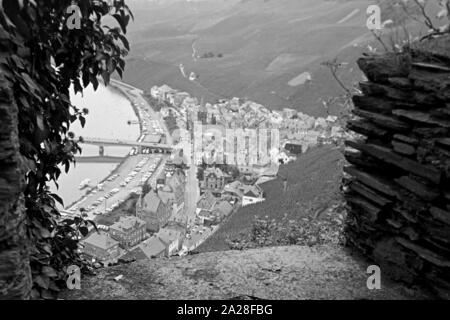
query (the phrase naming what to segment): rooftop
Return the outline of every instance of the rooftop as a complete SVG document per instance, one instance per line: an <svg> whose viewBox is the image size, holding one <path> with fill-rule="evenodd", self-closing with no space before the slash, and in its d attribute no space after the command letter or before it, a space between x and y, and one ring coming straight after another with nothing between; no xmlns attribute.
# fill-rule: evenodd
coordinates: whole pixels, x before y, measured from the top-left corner
<svg viewBox="0 0 450 320"><path fill-rule="evenodd" d="M154 256L160 255L166 248L166 245L158 238L159 237L153 236L139 245L138 247L144 254L147 258L151 258Z"/></svg>
<svg viewBox="0 0 450 320"><path fill-rule="evenodd" d="M172 88L165 84L159 87L160 92L161 91L166 92L173 92L177 91L173 89Z"/></svg>
<svg viewBox="0 0 450 320"><path fill-rule="evenodd" d="M197 207L203 209L205 209L209 210L213 206L216 201L216 197L210 192L212 191L207 190L202 196L197 203Z"/></svg>
<svg viewBox="0 0 450 320"><path fill-rule="evenodd" d="M119 221L110 226L110 229L114 229L123 232L127 232L134 229L144 226L146 222L134 216L128 216L124 217L120 217Z"/></svg>
<svg viewBox="0 0 450 320"><path fill-rule="evenodd" d="M156 143L160 143L161 141L162 136L158 134L149 134L151 135L146 135L145 140L145 142Z"/></svg>
<svg viewBox="0 0 450 320"><path fill-rule="evenodd" d="M233 206L227 201L221 201L215 205L213 210L215 211L219 211L222 215L227 215L232 212L233 208Z"/></svg>
<svg viewBox="0 0 450 320"><path fill-rule="evenodd" d="M253 197L257 198L261 196L262 196L263 190L262 192L261 188L255 185L243 185L243 190L244 196Z"/></svg>
<svg viewBox="0 0 450 320"><path fill-rule="evenodd" d="M175 201L175 196L172 190L172 188L170 188L170 186L165 185L158 193L158 195L161 200L164 204L166 204L171 200Z"/></svg>
<svg viewBox="0 0 450 320"><path fill-rule="evenodd" d="M161 200L154 191L150 191L144 198L143 200L144 202L143 208L151 212L156 212L158 209L161 202Z"/></svg>
<svg viewBox="0 0 450 320"><path fill-rule="evenodd" d="M173 228L163 228L157 233L157 237L162 241L167 244L172 242L178 239L180 239L182 234L181 231L172 229Z"/></svg>
<svg viewBox="0 0 450 320"><path fill-rule="evenodd" d="M113 247L113 246L118 245L118 242L110 237L108 234L101 232L99 233L95 232L81 242L95 246L104 250L106 250Z"/></svg>
<svg viewBox="0 0 450 320"><path fill-rule="evenodd" d="M220 168L215 167L213 168L208 168L204 170L204 175L205 177L211 174L213 174L217 177L221 177L225 176L225 175Z"/></svg>

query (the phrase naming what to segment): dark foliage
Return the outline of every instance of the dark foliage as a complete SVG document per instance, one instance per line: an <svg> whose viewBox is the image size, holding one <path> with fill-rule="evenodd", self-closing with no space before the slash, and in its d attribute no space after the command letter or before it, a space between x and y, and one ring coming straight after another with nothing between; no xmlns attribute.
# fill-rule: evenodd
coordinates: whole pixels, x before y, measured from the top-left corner
<svg viewBox="0 0 450 320"><path fill-rule="evenodd" d="M57 180L61 173L60 166L67 172L74 161L74 155L81 150L70 129L71 122L79 121L83 127L88 109L81 110L72 105L69 98L69 89L72 84L76 92L81 92L91 83L96 90L99 84L98 78L102 77L106 85L115 70L121 75L125 65L123 58L129 50L129 44L125 37L126 27L132 15L123 0L105 1L79 0L77 4L81 11L81 28L70 30L66 22L70 15L66 14L66 9L72 4L72 0L10 0L3 1L0 10L0 23L5 31L0 35L2 46L1 51L8 53L9 58L6 67L9 81L13 84L16 102L19 108L19 128L20 150L24 160L23 169L26 174L27 186L25 193L28 231L31 247L31 264L33 276L33 297L52 298L65 282L65 268L70 264L82 265L78 247L79 236L86 235L88 222L81 217L67 220L62 220L56 206L56 201L62 204L62 200L55 194L49 193L48 182L54 182L57 186ZM102 26L101 19L106 16L112 16L121 27Z"/></svg>

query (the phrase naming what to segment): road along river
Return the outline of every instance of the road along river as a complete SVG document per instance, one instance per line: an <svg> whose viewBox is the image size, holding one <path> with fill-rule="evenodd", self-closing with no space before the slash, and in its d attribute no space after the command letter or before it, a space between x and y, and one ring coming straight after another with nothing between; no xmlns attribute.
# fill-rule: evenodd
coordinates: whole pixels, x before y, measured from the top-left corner
<svg viewBox="0 0 450 320"><path fill-rule="evenodd" d="M140 132L138 124L128 125L128 119L135 123L139 120L134 112L130 101L124 96L116 90L111 87L105 87L100 85L95 92L91 86L85 89L83 95L79 94L71 94L71 100L73 104L80 108L85 108L89 109L89 113L86 117L86 125L82 129L79 122L73 123L70 129L78 136L87 136L105 138L136 140L139 138ZM50 188L62 197L66 206L83 196L86 191L78 188L81 182L86 179L90 179L90 184L95 185L109 175L111 171L117 167L119 163L85 163L83 162L71 167L68 174L63 171L58 181L59 185L58 191L55 186L51 184ZM105 155L110 156L122 157L126 155L130 152L130 148L126 147L105 147ZM82 145L83 150L81 156L95 156L99 154L99 147L90 145Z"/></svg>

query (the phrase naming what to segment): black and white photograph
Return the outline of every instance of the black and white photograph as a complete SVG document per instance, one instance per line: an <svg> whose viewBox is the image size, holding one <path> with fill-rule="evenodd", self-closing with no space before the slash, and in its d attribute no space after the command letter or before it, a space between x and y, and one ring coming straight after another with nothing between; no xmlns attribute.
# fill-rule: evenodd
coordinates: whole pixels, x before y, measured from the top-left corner
<svg viewBox="0 0 450 320"><path fill-rule="evenodd" d="M118 300L145 300L144 313L162 312L168 318L180 319L225 318L278 318L285 307L278 303L291 301L292 312L299 312L302 301L322 301L450 300L450 0L0 0L0 300L66 300L77 311L77 301ZM104 304L100 310L115 309ZM157 302L171 302L163 307Z"/></svg>

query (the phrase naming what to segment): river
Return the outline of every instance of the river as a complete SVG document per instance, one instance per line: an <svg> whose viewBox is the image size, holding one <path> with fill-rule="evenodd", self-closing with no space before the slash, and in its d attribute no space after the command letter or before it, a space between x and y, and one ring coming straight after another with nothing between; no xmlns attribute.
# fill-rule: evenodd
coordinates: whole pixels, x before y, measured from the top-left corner
<svg viewBox="0 0 450 320"><path fill-rule="evenodd" d="M139 125L135 124L129 125L128 120L138 120L129 100L113 88L100 85L95 92L91 86L85 89L83 95L71 93L71 100L74 105L80 108L89 108L89 113L86 117L86 123L83 129L79 122L72 124L70 129L78 136L118 139L137 140L140 134ZM95 185L109 175L111 171L117 167L118 163L78 163L71 167L67 175L62 168L62 173L58 181L59 185L59 190L52 183L50 186L52 190L62 197L65 206L67 206L81 197L87 191L78 189L80 182L88 178L91 180L91 185ZM105 155L116 156L124 156L129 153L130 148L126 147L105 147ZM93 156L98 155L99 150L98 146L86 145L81 145L82 149L82 156Z"/></svg>

